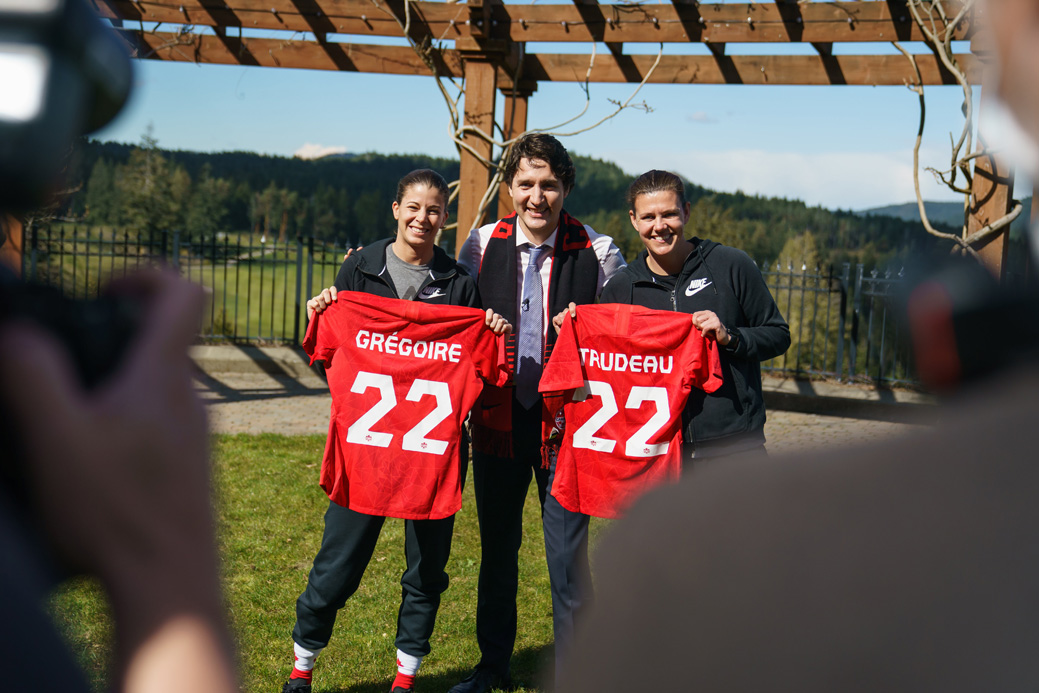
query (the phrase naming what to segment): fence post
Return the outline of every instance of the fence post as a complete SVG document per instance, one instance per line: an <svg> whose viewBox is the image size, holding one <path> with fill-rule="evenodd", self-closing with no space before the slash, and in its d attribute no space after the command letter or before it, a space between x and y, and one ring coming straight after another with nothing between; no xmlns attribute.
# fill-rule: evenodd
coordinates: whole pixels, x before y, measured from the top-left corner
<svg viewBox="0 0 1039 693"><path fill-rule="evenodd" d="M313 290L313 278L314 256L314 244L315 238L313 234L308 235L308 249L307 272L307 294L308 299L314 295ZM305 327L309 328L309 322L307 322Z"/></svg>
<svg viewBox="0 0 1039 693"><path fill-rule="evenodd" d="M861 310L861 299L864 267L862 263L856 264L856 273L853 296L852 322L851 329L849 355L849 380L854 379L857 359L857 344L859 336L859 326Z"/></svg>
<svg viewBox="0 0 1039 693"><path fill-rule="evenodd" d="M294 345L300 344L301 297L302 285L303 255L303 242L302 235L297 234L296 253L295 295L294 332Z"/></svg>
<svg viewBox="0 0 1039 693"><path fill-rule="evenodd" d="M178 230L173 231L172 254L171 264L174 269L179 271L180 234Z"/></svg>
<svg viewBox="0 0 1039 693"><path fill-rule="evenodd" d="M29 281L35 281L36 277L38 254L38 239L39 229L35 225L30 226L31 238L31 247L29 269L28 277ZM23 276L24 274L24 267L23 269Z"/></svg>
<svg viewBox="0 0 1039 693"><path fill-rule="evenodd" d="M842 266L842 270L841 275L837 278L840 289L840 299L838 335L836 358L836 366L835 370L839 382L843 382L843 367L845 340L848 285L850 277L850 263L845 262Z"/></svg>

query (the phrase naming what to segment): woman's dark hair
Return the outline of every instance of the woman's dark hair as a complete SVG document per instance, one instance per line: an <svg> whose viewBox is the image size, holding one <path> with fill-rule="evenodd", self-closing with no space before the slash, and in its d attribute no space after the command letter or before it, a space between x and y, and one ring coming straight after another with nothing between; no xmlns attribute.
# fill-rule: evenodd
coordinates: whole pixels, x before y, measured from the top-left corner
<svg viewBox="0 0 1039 693"><path fill-rule="evenodd" d="M431 169L416 169L402 177L398 183L395 201L400 205L406 192L410 188L417 185L424 185L430 188L437 188L442 194L446 204L450 197L449 188L448 184L442 175Z"/></svg>
<svg viewBox="0 0 1039 693"><path fill-rule="evenodd" d="M564 188L564 194L569 194L574 187L576 175L575 167L571 158L567 151L559 141L553 136L541 133L532 133L522 137L514 143L507 157L504 169L504 181L510 185L523 159L537 159L547 163Z"/></svg>
<svg viewBox="0 0 1039 693"><path fill-rule="evenodd" d="M635 201L638 196L655 192L670 191L676 193L680 206L684 207L686 203L684 183L680 177L671 172L659 170L651 170L641 175L633 181L628 190L627 198L630 211L635 212Z"/></svg>

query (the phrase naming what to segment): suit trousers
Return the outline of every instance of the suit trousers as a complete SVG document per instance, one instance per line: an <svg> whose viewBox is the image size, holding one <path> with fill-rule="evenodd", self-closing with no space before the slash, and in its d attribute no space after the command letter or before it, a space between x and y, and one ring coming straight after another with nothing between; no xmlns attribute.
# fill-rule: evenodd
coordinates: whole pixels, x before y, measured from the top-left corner
<svg viewBox="0 0 1039 693"><path fill-rule="evenodd" d="M322 543L309 574L307 587L296 602L297 619L293 632L293 641L311 651L324 648L329 641L338 611L357 589L373 554L385 517L362 514L330 502L326 515ZM435 520L405 520L405 547L406 569L401 578L402 595L397 624L395 647L412 656L424 656L430 652L429 643L442 593L447 589L449 579L445 569L449 557L454 521L453 516Z"/></svg>
<svg viewBox="0 0 1039 693"><path fill-rule="evenodd" d="M513 399L513 459L504 458L473 451L473 476L482 547L477 606L477 634L481 655L480 665L503 674L508 673L517 627L518 554L522 541L522 513L531 478L538 484L545 549L551 588L557 679L574 644L574 621L591 598L591 578L588 560L588 516L564 509L550 493L554 469L543 469L540 454L541 430L541 400L529 412Z"/></svg>

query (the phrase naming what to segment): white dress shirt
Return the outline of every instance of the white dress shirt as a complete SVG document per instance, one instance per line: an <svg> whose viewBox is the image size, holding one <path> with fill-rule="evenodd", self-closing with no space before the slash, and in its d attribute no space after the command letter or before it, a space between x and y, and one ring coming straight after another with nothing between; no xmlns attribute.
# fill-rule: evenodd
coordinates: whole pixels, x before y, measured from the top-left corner
<svg viewBox="0 0 1039 693"><path fill-rule="evenodd" d="M607 280L627 264L611 237L597 233L590 226L584 225L598 261L599 269L595 296L600 294ZM472 230L463 244L458 257L458 263L477 281L484 253L497 221ZM526 235L522 226L517 220L515 237L517 248L517 271L516 316L522 316L521 307L525 272L530 259L530 249L533 244ZM545 252L539 259L539 271L542 281L544 314L543 331L546 337L553 316L549 315L549 292L553 253ZM543 245L547 248L554 248L558 232L558 225Z"/></svg>

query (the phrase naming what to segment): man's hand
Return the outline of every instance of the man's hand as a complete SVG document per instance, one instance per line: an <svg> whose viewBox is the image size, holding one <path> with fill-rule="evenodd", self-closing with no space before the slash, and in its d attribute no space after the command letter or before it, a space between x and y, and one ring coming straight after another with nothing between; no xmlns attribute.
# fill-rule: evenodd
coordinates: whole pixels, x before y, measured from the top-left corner
<svg viewBox="0 0 1039 693"><path fill-rule="evenodd" d="M557 334L559 333L567 313L573 318L576 318L576 305L574 302L570 302L567 309L565 309L558 314L552 317L552 323Z"/></svg>
<svg viewBox="0 0 1039 693"><path fill-rule="evenodd" d="M496 335L505 334L512 331L512 325L503 317L489 308L486 311L485 322L486 326Z"/></svg>

